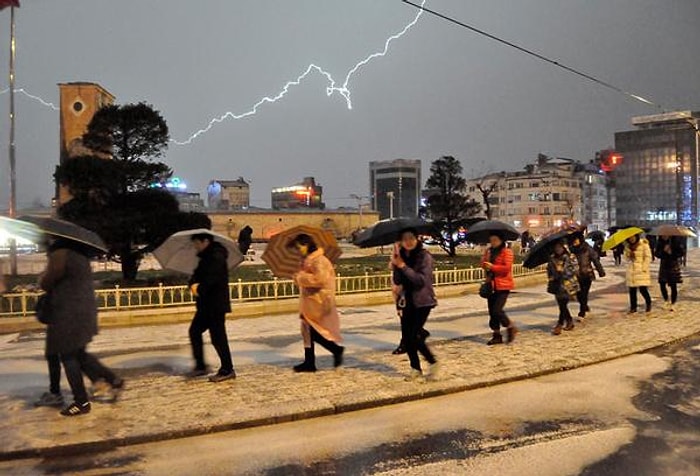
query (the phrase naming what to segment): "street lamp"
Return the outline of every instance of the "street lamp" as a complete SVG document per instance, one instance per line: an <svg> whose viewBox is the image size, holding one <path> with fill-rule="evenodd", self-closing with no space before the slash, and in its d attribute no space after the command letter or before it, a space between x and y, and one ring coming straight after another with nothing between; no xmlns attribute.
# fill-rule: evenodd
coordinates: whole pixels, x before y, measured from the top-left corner
<svg viewBox="0 0 700 476"><path fill-rule="evenodd" d="M361 196L356 194L352 194L351 193L350 198L357 200L358 204L359 221L359 225L358 229L362 229L363 227L363 205L364 207L363 201L364 199L368 199L368 201L370 197L366 196Z"/></svg>
<svg viewBox="0 0 700 476"><path fill-rule="evenodd" d="M390 219L394 219L394 203L395 195L393 191L389 191L391 192L387 192L387 198L389 199L390 205Z"/></svg>

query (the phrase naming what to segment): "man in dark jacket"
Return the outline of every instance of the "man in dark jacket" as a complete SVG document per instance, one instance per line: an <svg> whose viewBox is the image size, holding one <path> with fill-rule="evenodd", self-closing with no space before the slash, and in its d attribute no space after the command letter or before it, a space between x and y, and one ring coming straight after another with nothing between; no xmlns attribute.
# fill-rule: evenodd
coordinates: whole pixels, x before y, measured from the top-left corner
<svg viewBox="0 0 700 476"><path fill-rule="evenodd" d="M252 240L253 230L250 226L246 225L239 233L238 238L238 243L240 252L245 256L248 252L252 244Z"/></svg>
<svg viewBox="0 0 700 476"><path fill-rule="evenodd" d="M190 281L191 290L196 297L196 313L189 329L189 333L195 365L194 370L189 373L189 377L199 377L208 374L208 370L204 360L202 334L209 329L211 340L221 362L218 372L209 378L213 383L235 378L235 374L225 326L225 319L226 313L231 311L228 281L228 268L227 264L228 252L224 246L214 240L212 235L204 233L192 236L193 245L197 251L200 261Z"/></svg>
<svg viewBox="0 0 700 476"><path fill-rule="evenodd" d="M586 318L586 313L591 311L588 305L589 295L593 280L595 280L595 271L601 277L605 277L605 272L601 264L597 253L585 240L582 233L576 233L571 236L571 250L576 256L578 263L578 272L579 290L577 294L577 298L580 306L580 310L578 317L582 319Z"/></svg>

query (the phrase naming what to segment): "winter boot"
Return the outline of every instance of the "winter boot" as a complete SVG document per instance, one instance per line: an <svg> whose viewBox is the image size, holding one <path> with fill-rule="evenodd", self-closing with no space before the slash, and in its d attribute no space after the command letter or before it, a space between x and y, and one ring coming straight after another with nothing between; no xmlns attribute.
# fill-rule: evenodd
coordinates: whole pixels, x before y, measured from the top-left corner
<svg viewBox="0 0 700 476"><path fill-rule="evenodd" d="M487 345L490 346L501 344L503 344L503 338L500 332L494 330L493 334L492 339L487 342Z"/></svg>
<svg viewBox="0 0 700 476"><path fill-rule="evenodd" d="M551 331L552 335L560 335L562 331L562 326L561 324L557 324Z"/></svg>
<svg viewBox="0 0 700 476"><path fill-rule="evenodd" d="M305 348L305 358L304 362L300 364L293 367L294 372L300 373L305 372L316 372L315 359L315 354L313 346L309 348Z"/></svg>
<svg viewBox="0 0 700 476"><path fill-rule="evenodd" d="M515 339L515 338L519 331L518 330L513 324L512 324L508 326L507 331L507 343L512 343Z"/></svg>

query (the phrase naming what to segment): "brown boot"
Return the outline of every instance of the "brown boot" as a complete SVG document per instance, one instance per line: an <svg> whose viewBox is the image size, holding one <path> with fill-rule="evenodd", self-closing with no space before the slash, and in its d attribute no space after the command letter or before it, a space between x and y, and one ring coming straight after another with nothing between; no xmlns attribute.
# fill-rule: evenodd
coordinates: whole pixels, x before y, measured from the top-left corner
<svg viewBox="0 0 700 476"><path fill-rule="evenodd" d="M496 331L493 331L493 336L491 340L487 342L487 345L490 346L501 344L503 344L503 338L500 332Z"/></svg>
<svg viewBox="0 0 700 476"><path fill-rule="evenodd" d="M560 335L562 331L562 326L559 324L558 324L551 330L552 335Z"/></svg>
<svg viewBox="0 0 700 476"><path fill-rule="evenodd" d="M512 343L515 339L515 338L519 331L512 323L507 329L507 343Z"/></svg>
<svg viewBox="0 0 700 476"><path fill-rule="evenodd" d="M565 331L572 331L575 327L573 321L568 321L566 325L563 329Z"/></svg>

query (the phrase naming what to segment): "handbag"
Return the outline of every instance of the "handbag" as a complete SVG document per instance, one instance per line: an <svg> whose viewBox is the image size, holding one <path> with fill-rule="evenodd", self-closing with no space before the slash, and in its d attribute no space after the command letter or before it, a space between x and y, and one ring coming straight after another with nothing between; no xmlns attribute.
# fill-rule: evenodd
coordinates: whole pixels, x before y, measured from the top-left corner
<svg viewBox="0 0 700 476"><path fill-rule="evenodd" d="M50 324L52 319L51 318L51 310L50 295L46 293L38 297L35 309L36 317L39 322L43 324Z"/></svg>
<svg viewBox="0 0 700 476"><path fill-rule="evenodd" d="M493 278L491 274L492 273L488 273L485 281L481 285L479 289L479 296L485 299L487 299L494 293Z"/></svg>

